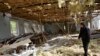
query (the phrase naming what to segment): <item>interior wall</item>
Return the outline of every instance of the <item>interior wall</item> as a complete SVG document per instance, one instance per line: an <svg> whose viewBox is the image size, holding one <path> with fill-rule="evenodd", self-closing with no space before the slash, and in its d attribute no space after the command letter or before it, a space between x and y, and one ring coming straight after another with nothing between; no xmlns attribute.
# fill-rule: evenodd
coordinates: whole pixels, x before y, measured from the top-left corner
<svg viewBox="0 0 100 56"><path fill-rule="evenodd" d="M11 19L15 20L13 19L16 18L14 19L18 21L18 34L20 35L25 33L24 24L25 20L23 19L22 18L12 17L11 18L7 16L3 17L3 13L0 13L0 41L6 39L10 38L11 36L11 31L10 24L10 20L13 20ZM28 21L29 25L31 25L30 22L29 23ZM26 19L26 21L27 21L27 20Z"/></svg>
<svg viewBox="0 0 100 56"><path fill-rule="evenodd" d="M21 19L18 20L18 21L19 33L20 35L25 33L24 28L24 21Z"/></svg>
<svg viewBox="0 0 100 56"><path fill-rule="evenodd" d="M90 29L95 30L100 30L100 15L98 15L98 16L93 18L92 21L92 28Z"/></svg>
<svg viewBox="0 0 100 56"><path fill-rule="evenodd" d="M32 22L28 20L22 19L24 18L13 17L12 19L16 18L14 19L18 21L18 31L19 35L26 33L25 30L25 24L26 22L29 26L27 27L30 29L27 29L29 33L33 33L32 29L31 31Z"/></svg>
<svg viewBox="0 0 100 56"><path fill-rule="evenodd" d="M62 23L47 23L43 25L45 26L44 27L45 31L51 34L54 34L59 32L60 31L64 31L64 24Z"/></svg>
<svg viewBox="0 0 100 56"><path fill-rule="evenodd" d="M30 33L34 33L34 30L32 26L33 22L31 20L30 22L29 20L28 25L29 23Z"/></svg>
<svg viewBox="0 0 100 56"><path fill-rule="evenodd" d="M3 17L3 13L0 13L0 42L3 38L4 39L10 38L11 34L10 29L10 20L9 22L10 18L7 16Z"/></svg>
<svg viewBox="0 0 100 56"><path fill-rule="evenodd" d="M40 33L44 32L44 25L43 24L35 23L35 21L32 25L33 28L35 33Z"/></svg>

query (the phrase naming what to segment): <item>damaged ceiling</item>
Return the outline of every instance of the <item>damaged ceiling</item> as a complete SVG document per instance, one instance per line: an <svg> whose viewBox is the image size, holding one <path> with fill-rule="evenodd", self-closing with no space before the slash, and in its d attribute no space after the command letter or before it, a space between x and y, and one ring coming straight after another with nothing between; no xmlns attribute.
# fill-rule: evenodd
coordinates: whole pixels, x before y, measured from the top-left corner
<svg viewBox="0 0 100 56"><path fill-rule="evenodd" d="M68 21L69 19L68 18L70 17L68 17L70 13L68 9L68 5L70 1L73 1L71 0L65 0L65 2L64 6L60 8L58 4L58 1L60 0L0 0L0 11L2 12L6 12L10 13L14 16L15 16L27 19L31 20L44 21ZM100 1L98 0L95 1L96 5L95 7L97 7L94 9L100 9L100 3L99 5Z"/></svg>

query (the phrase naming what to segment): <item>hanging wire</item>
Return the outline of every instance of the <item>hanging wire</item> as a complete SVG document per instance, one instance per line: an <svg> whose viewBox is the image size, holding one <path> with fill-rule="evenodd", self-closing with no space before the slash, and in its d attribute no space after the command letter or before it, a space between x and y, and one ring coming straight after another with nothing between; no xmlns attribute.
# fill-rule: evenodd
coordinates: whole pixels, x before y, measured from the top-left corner
<svg viewBox="0 0 100 56"><path fill-rule="evenodd" d="M46 42L47 39L43 32L42 27L42 19L40 13L39 13L38 17L39 15L39 22L41 26L41 30L42 36ZM44 13L44 9L41 10L42 16ZM42 5L42 2L41 3Z"/></svg>

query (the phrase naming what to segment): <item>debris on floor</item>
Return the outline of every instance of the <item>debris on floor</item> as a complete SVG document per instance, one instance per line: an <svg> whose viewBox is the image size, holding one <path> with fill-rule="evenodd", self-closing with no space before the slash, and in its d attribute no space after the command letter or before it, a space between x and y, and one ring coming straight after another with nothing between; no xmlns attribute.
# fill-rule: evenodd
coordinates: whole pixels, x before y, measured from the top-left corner
<svg viewBox="0 0 100 56"><path fill-rule="evenodd" d="M47 41L47 42L40 46L36 47L31 43L30 42L26 44L15 47L17 48L12 48L8 49L3 52L0 52L0 55L7 55L7 54L15 56L36 56L34 55L39 56L83 56L84 53L82 45L81 40L78 40L77 38L66 36L57 36L59 37L55 37ZM99 44L100 40L99 42L100 38L96 39L91 39L91 41L89 45L89 51L88 55L91 56L100 56L100 45L99 47L100 43Z"/></svg>
<svg viewBox="0 0 100 56"><path fill-rule="evenodd" d="M55 40L51 41L50 41L48 45L51 45L52 42L52 46L50 47L54 46L53 48L46 50L42 50L41 47L39 51L38 49L37 56L83 56L84 55L84 51L83 50L81 41L77 39L72 38L68 39L63 37L61 38L56 38ZM99 39L92 39L89 46L89 51L88 49L89 53L88 55L91 56L100 56L100 47L99 46L100 44L96 44L99 42L97 40Z"/></svg>

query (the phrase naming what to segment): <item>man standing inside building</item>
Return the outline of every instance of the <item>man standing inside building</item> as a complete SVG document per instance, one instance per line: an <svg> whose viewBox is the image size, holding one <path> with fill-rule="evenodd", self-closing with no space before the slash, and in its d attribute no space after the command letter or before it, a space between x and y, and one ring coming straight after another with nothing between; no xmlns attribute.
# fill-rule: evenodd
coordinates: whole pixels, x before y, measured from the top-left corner
<svg viewBox="0 0 100 56"><path fill-rule="evenodd" d="M82 38L81 39L83 44L84 52L84 56L88 56L88 45L90 41L90 30L86 27L84 23L81 23L80 26L80 31L78 39Z"/></svg>

